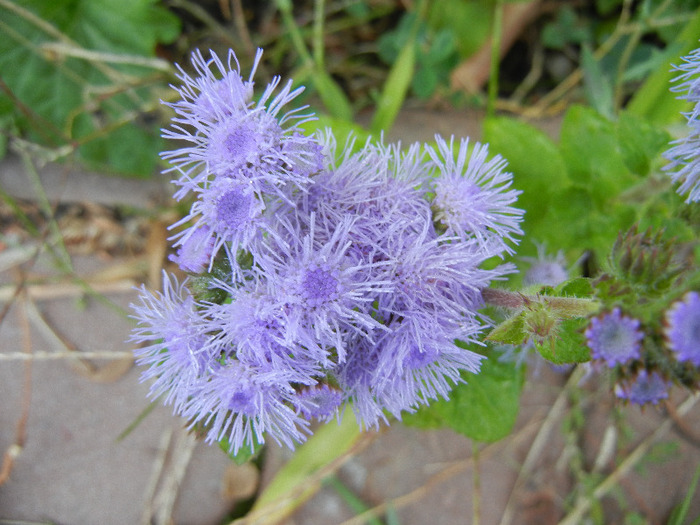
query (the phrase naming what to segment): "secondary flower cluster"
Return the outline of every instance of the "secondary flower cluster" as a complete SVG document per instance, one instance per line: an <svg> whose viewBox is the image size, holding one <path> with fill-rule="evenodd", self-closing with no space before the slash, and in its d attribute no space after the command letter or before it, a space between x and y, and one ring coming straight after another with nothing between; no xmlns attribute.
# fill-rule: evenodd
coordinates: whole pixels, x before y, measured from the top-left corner
<svg viewBox="0 0 700 525"><path fill-rule="evenodd" d="M597 298L603 304L603 313L591 320L585 332L586 343L590 349L594 366L611 369L617 396L637 404L657 403L668 396L668 391L672 383L695 391L700 390L700 293L693 290L698 281L698 272L691 243L681 243L675 238L668 238L664 231L655 231L651 228L641 232L634 226L618 236L607 263L607 270L593 282Z"/></svg>
<svg viewBox="0 0 700 525"><path fill-rule="evenodd" d="M310 419L326 421L338 416L350 402L359 423L366 428L441 396L447 396L464 371L478 373L482 355L457 347L455 340L474 342L487 321L477 311L482 305L481 290L514 269L509 264L481 266L488 259L505 255L519 236L522 211L511 207L518 197L501 156L489 159L486 146L436 138L436 146L398 146L350 141L340 149L329 132L304 135L300 125L312 116L284 108L301 92L275 78L256 100L252 78L261 56L258 52L250 78L244 80L233 52L225 63L213 53L208 60L196 51L192 60L196 76L180 71L179 101L170 104L176 115L166 137L186 144L163 155L172 165L177 199L193 198L190 213L176 223L174 262L190 276L184 282L165 274L163 292L141 291L141 303L132 306L138 324L131 339L143 345L135 351L145 379L153 379L150 395L161 399L206 434L208 442L228 440L232 452L264 442L266 436L291 447L307 438Z"/></svg>
<svg viewBox="0 0 700 525"><path fill-rule="evenodd" d="M613 310L593 319L585 332L587 344L591 350L592 358L603 362L610 368L615 368L619 375L615 389L617 396L633 403L643 405L649 403L656 404L660 400L668 397L668 391L672 383L668 378L681 379L685 376L696 375L700 364L700 295L696 292L688 292L683 298L675 302L666 312L664 318L665 347L677 364L670 364L658 354L651 339L646 350L643 345L645 334L640 327L640 321L622 314L618 307Z"/></svg>
<svg viewBox="0 0 700 525"><path fill-rule="evenodd" d="M687 136L674 142L674 146L667 151L664 156L671 162L664 168L671 171L672 181L681 183L677 190L680 195L688 194L686 202L695 202L700 201L700 49L696 49L683 59L684 63L674 68L682 73L673 80L680 83L672 88L672 91L682 93L680 97L695 105L692 112L686 113L687 125L690 129Z"/></svg>

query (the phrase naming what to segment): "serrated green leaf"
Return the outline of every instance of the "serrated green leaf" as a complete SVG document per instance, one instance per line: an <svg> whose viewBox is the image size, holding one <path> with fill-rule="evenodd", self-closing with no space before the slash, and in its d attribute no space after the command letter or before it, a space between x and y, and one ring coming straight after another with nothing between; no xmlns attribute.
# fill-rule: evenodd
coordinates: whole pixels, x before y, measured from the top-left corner
<svg viewBox="0 0 700 525"><path fill-rule="evenodd" d="M555 364L569 364L580 363L590 361L590 349L586 346L583 334L583 330L588 323L588 319L568 319L561 322L559 334L555 340L550 340L542 344L535 344L536 348L542 357Z"/></svg>
<svg viewBox="0 0 700 525"><path fill-rule="evenodd" d="M525 330L524 315L523 313L519 313L497 325L489 334L486 338L487 341L495 342L499 343L517 345L525 343L528 339L528 335Z"/></svg>

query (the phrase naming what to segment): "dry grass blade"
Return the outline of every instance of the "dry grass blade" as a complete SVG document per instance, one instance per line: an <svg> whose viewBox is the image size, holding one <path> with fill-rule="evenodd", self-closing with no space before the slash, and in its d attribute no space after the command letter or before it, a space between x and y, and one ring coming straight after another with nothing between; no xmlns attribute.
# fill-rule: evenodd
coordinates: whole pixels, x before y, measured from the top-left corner
<svg viewBox="0 0 700 525"><path fill-rule="evenodd" d="M9 479L15 460L20 454L26 440L27 431L26 429L29 417L29 409L31 404L32 374L32 362L27 360L24 371L25 373L23 389L21 415L17 423L14 443L9 446L4 455L2 465L0 465L0 487ZM20 323L22 331L22 340L24 353L30 355L32 346L29 318L26 307L26 298L23 297L25 308L20 309Z"/></svg>

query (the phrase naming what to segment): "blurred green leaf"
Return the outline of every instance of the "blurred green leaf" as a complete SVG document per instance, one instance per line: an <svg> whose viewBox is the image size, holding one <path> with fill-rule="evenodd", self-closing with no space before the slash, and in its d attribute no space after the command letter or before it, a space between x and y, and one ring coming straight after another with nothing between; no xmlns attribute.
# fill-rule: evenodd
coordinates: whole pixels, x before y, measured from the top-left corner
<svg viewBox="0 0 700 525"><path fill-rule="evenodd" d="M610 78L604 74L599 62L593 55L589 45L583 45L581 53L581 59L584 78L584 89L588 103L599 113L608 118L612 118L614 114L613 87Z"/></svg>
<svg viewBox="0 0 700 525"><path fill-rule="evenodd" d="M586 42L592 42L592 34L589 26L577 17L576 12L569 5L564 5L556 11L556 17L554 21L547 24L543 29L541 35L541 39L544 46L552 49L561 50L568 44L580 44Z"/></svg>
<svg viewBox="0 0 700 525"><path fill-rule="evenodd" d="M482 0L469 1L459 0L442 0L438 2L430 2L427 18L427 22L434 30L448 29L455 39L455 46L462 59L469 57L480 49L490 32L493 9L491 1Z"/></svg>
<svg viewBox="0 0 700 525"><path fill-rule="evenodd" d="M236 454L230 452L231 447L229 439L225 437L218 441L219 448L228 455L228 457L238 465L241 465L253 459L262 449L264 445L256 443L254 448L252 450L246 446L242 447Z"/></svg>
<svg viewBox="0 0 700 525"><path fill-rule="evenodd" d="M522 192L517 201L517 206L525 210L523 228L527 235L539 242L549 242L550 231L554 226L551 220L552 206L565 205L559 201L560 193L570 184L566 166L557 146L545 133L529 124L511 118L495 117L484 121L484 141L489 143L490 153L498 153L508 160L508 170L513 173L513 186ZM536 246L533 242L520 247L519 255L534 253Z"/></svg>
<svg viewBox="0 0 700 525"><path fill-rule="evenodd" d="M390 71L380 97L377 103L377 107L371 123L370 130L377 135L382 131L390 130L404 101L414 74L415 62L415 45L412 39L405 44Z"/></svg>
<svg viewBox="0 0 700 525"><path fill-rule="evenodd" d="M671 86L671 80L677 76L677 72L671 70L671 64L667 66L657 69L634 94L627 107L630 113L644 118L657 125L665 125L682 118L680 113L689 107L688 103L669 94L669 90ZM668 48L677 58L670 63L677 64L681 63L681 56L685 56L698 46L698 40L700 36L700 8L696 10L681 32L677 33L676 41Z"/></svg>
<svg viewBox="0 0 700 525"><path fill-rule="evenodd" d="M560 136L560 149L571 179L587 188L591 195L600 206L621 191L636 182L636 178L630 173L625 164L617 140L617 133L614 123L590 108L579 106L573 106L567 112L563 121Z"/></svg>
<svg viewBox="0 0 700 525"><path fill-rule="evenodd" d="M19 4L6 3L0 9L0 26L3 30L3 37L0 41L0 70L7 85L23 106L31 110L30 114L20 110L5 94L0 95L0 108L9 113L23 131L48 146L54 146L70 141L95 140L102 135L106 140L78 148L79 155L90 164L101 166L110 165L114 170L143 175L152 173L157 161L159 134L157 123L139 123L134 126L124 118L150 104L155 104L157 99L148 88L137 88L140 79L153 74L154 69L134 64L117 64L105 59L78 58L46 45L61 44L74 51L141 58L153 56L157 42L171 42L179 33L179 20L154 0L27 0ZM134 155L132 144L149 145L157 149ZM125 139L133 128L136 136ZM111 139L107 138L111 133L119 133Z"/></svg>
<svg viewBox="0 0 700 525"><path fill-rule="evenodd" d="M313 74L313 79L314 85L318 91L325 108L334 118L351 122L353 118L353 113L351 105L346 95L329 74L321 70L315 70Z"/></svg>
<svg viewBox="0 0 700 525"><path fill-rule="evenodd" d="M667 148L672 137L664 130L647 122L637 115L624 111L619 116L617 124L617 137L623 161L628 169L633 173L640 176L645 176L649 173L652 161L657 158L660 153Z"/></svg>

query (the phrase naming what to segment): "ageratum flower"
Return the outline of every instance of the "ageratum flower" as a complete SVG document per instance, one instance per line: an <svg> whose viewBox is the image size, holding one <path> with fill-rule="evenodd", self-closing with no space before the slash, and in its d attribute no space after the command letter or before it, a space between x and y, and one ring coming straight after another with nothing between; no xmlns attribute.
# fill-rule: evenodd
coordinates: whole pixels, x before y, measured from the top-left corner
<svg viewBox="0 0 700 525"><path fill-rule="evenodd" d="M696 366L700 366L700 292L687 292L682 300L676 302L665 314L665 332L668 346L674 353L679 362L689 362Z"/></svg>
<svg viewBox="0 0 700 525"><path fill-rule="evenodd" d="M277 76L268 85L256 103L253 99L253 76L261 57L261 50L256 56L250 77L245 82L240 75L238 62L233 51L229 52L227 65L212 51L210 59L205 60L200 51L192 54L192 63L198 76L193 78L180 69L179 77L183 84L174 88L181 97L179 101L167 103L175 112L172 128L164 130L164 138L188 142L189 146L163 153L162 157L175 165L170 171L175 171L179 176L174 182L182 188L174 195L178 200L198 188L207 188L212 180L218 177L227 177L251 186L256 194L269 193L285 198L288 191L294 187L304 188L308 183L309 167L319 163L319 152L314 139L298 132L298 124L313 117L299 112L305 108L294 109L284 113L284 108L302 92L303 88L291 89L291 80L275 94L282 80ZM306 168L299 171L298 166Z"/></svg>
<svg viewBox="0 0 700 525"><path fill-rule="evenodd" d="M556 286L560 284L568 279L568 271L565 266L566 262L563 252L559 251L555 256L547 255L543 245L537 245L537 250L538 254L537 257L522 257L523 260L529 262L530 266L525 273L523 277L523 283L527 286L537 285Z"/></svg>
<svg viewBox="0 0 700 525"><path fill-rule="evenodd" d="M232 451L236 452L244 446L252 450L256 444L264 444L266 436L290 448L306 439L308 422L299 416L291 406L295 392L290 381L291 375L278 370L261 370L235 360L227 360L213 368L206 381L200 382L184 405L181 414L190 421L190 428L201 427L207 431L205 441L209 443L228 439Z"/></svg>
<svg viewBox="0 0 700 525"><path fill-rule="evenodd" d="M218 178L206 189L197 188L196 192L201 195L193 204L189 213L169 228L174 229L189 223L190 227L183 230L170 239L175 241L174 246L187 250L194 242L205 245L207 249L202 251L209 255L206 266L211 267L215 256L222 247L226 250L230 261L235 263L237 250L246 250L250 248L252 240L262 233L265 223L263 212L265 207L261 199L254 191L252 187L238 180L227 178ZM233 264L233 270L238 271L237 265Z"/></svg>
<svg viewBox="0 0 700 525"><path fill-rule="evenodd" d="M473 151L469 154L469 139L462 139L455 158L452 138L448 144L441 136L436 136L437 149L427 148L437 173L433 184L434 198L432 204L436 211L435 218L446 230L446 234L466 238L474 237L481 242L498 242L508 253L513 252L508 243L514 241L522 232L519 225L522 219L523 211L512 207L521 192L511 189L512 175L504 170L507 161L498 154L488 161L488 146L477 143L473 146Z"/></svg>
<svg viewBox="0 0 700 525"><path fill-rule="evenodd" d="M370 331L381 328L381 323L371 315L371 303L378 293L391 292L390 283L381 277L381 273L373 272L371 267L379 263L352 260L348 255L350 244L349 233L353 224L350 219L338 224L330 239L318 238L315 223L315 214L311 214L308 232L300 229L298 225L288 223L275 235L269 235L258 262L267 282L270 295L275 297L280 320L295 334L303 340L314 340L320 347L333 350L333 356L339 363L344 360L347 352L346 343L347 335L351 333L363 334L369 338ZM329 352L327 359L332 359ZM324 366L331 364L324 361Z"/></svg>
<svg viewBox="0 0 700 525"><path fill-rule="evenodd" d="M668 171L674 183L680 182L677 192L682 195L687 194L686 203L700 201L700 49L697 49L683 59L684 63L673 67L682 73L672 81L681 83L672 87L670 91L682 93L680 97L694 104L693 111L685 114L687 125L690 129L687 136L672 142L673 146L663 154L671 163L663 168Z"/></svg>
<svg viewBox="0 0 700 525"><path fill-rule="evenodd" d="M611 368L618 364L623 364L640 356L640 343L644 336L643 332L639 330L640 322L636 319L621 315L620 308L616 308L611 312L599 317L593 318L585 333L587 344L591 350L593 358L605 361Z"/></svg>
<svg viewBox="0 0 700 525"><path fill-rule="evenodd" d="M195 277L198 301L184 286L167 281L163 295L142 290L142 305L134 307L139 324L133 340L150 343L142 352L148 378L154 378L153 395L166 394L178 412L211 441L228 440L232 453L264 442L266 437L291 447L307 438L310 419L327 421L340 414L345 403L351 403L359 424L367 428L440 397L448 397L453 386L479 370L483 356L457 346L456 339L474 344L488 321L477 312L482 306L482 289L515 269L511 264L481 268L487 260L504 256L517 240L522 211L511 208L517 195L499 157L487 163L485 147L477 146L468 158L467 141L461 143L456 162L452 144L438 137L438 150L429 149L430 160L418 143L406 148L368 142L358 149L351 138L339 154L330 131L306 138L298 125L306 116L282 109L300 93L274 80L255 103L252 77L242 78L233 53L225 66L216 55L206 61L196 52L192 61L198 76L192 77L181 71L180 101L170 104L177 116L166 137L190 142L186 147L163 154L178 174L176 198L194 197L192 208L174 227L185 227L173 237L178 253L171 259ZM215 293L201 293L208 282Z"/></svg>
<svg viewBox="0 0 700 525"><path fill-rule="evenodd" d="M138 365L146 367L141 376L142 381L153 379L149 394L153 399L163 396L164 404L173 404L177 412L207 373L215 358L208 341L206 321L200 314L193 298L186 286L186 282L178 283L175 277L163 272L163 292L150 292L143 286L140 291L140 304L129 305L134 313L130 316L139 323L132 333L130 340L140 344L148 343L134 350Z"/></svg>
<svg viewBox="0 0 700 525"><path fill-rule="evenodd" d="M324 383L297 392L294 402L298 410L306 420L316 419L325 422L329 421L338 415L338 410L343 401L343 392Z"/></svg>
<svg viewBox="0 0 700 525"><path fill-rule="evenodd" d="M625 399L634 404L642 405L649 404L657 404L660 400L668 398L671 382L667 381L656 371L648 372L642 368L632 380L624 380L615 386L615 393L620 399Z"/></svg>

